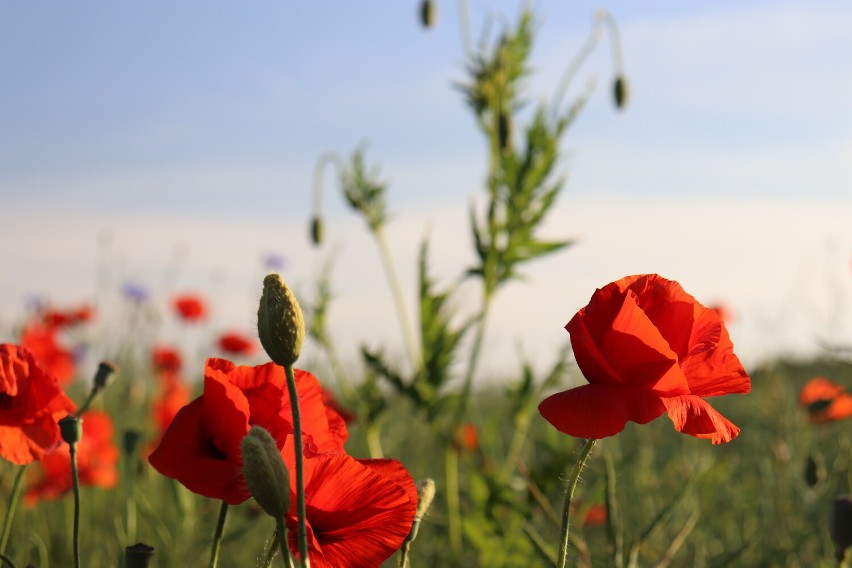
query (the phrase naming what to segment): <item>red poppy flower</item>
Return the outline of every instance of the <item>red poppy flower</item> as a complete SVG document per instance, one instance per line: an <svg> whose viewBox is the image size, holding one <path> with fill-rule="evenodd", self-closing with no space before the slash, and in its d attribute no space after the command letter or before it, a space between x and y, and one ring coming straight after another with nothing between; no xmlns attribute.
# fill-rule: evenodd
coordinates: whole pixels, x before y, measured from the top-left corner
<svg viewBox="0 0 852 568"><path fill-rule="evenodd" d="M293 432L292 415L283 367L272 363L253 367L235 365L227 360L211 358L206 363L203 394L179 411L164 434L160 443L149 458L149 463L162 474L175 479L194 492L232 504L241 503L250 497L242 472L241 441L253 424L267 429L281 449ZM304 447L306 456L342 450L347 434L344 424L330 425L319 382L308 372L295 370L301 415Z"/></svg>
<svg viewBox="0 0 852 568"><path fill-rule="evenodd" d="M219 338L217 343L220 350L224 353L237 356L244 356L252 354L256 351L256 343L250 338L242 334L234 332L223 333Z"/></svg>
<svg viewBox="0 0 852 568"><path fill-rule="evenodd" d="M401 464L394 460L358 460L342 452L320 455L304 460L305 489L308 554L312 568L375 568L400 548L411 529L417 503L417 491L412 478ZM291 474L291 511L285 518L290 548L294 554L298 554L295 476ZM294 471L292 443L284 451L289 471Z"/></svg>
<svg viewBox="0 0 852 568"><path fill-rule="evenodd" d="M110 417L107 413L99 411L89 411L81 418L83 435L77 447L78 476L81 485L111 488L117 484L118 476L116 465L119 457L119 451L113 441L113 425ZM32 505L43 499L57 499L72 489L70 450L67 444L62 444L42 459L25 497L26 504Z"/></svg>
<svg viewBox="0 0 852 568"><path fill-rule="evenodd" d="M14 463L23 465L42 458L60 443L58 420L73 411L75 405L64 393L56 379L41 368L27 349L11 344L1 344L0 349L0 456Z"/></svg>
<svg viewBox="0 0 852 568"><path fill-rule="evenodd" d="M607 522L607 509L605 505L601 504L594 504L586 512L583 519L583 525L587 527L600 526Z"/></svg>
<svg viewBox="0 0 852 568"><path fill-rule="evenodd" d="M177 379L170 382L164 387L163 391L154 401L151 408L154 423L157 428L159 433L164 433L180 409L189 403L191 395L191 391L188 385Z"/></svg>
<svg viewBox="0 0 852 568"><path fill-rule="evenodd" d="M79 307L65 310L51 309L45 310L42 314L42 320L44 324L50 327L61 328L75 326L92 320L94 316L94 309L88 305L83 305Z"/></svg>
<svg viewBox="0 0 852 568"><path fill-rule="evenodd" d="M170 372L171 373L176 373L180 372L182 365L182 358L179 351L171 347L163 345L159 345L152 348L152 363L154 370L158 373Z"/></svg>
<svg viewBox="0 0 852 568"><path fill-rule="evenodd" d="M551 396L538 405L541 415L561 431L575 437L600 438L615 435L623 429L627 421L645 424L666 412L678 431L698 437L711 439L714 444L728 442L739 434L739 429L710 406L703 397L750 392L750 380L733 350L733 346L724 325L716 312L701 305L675 282L652 274L626 277L596 291L587 306L581 309L566 326L578 366L589 383Z"/></svg>
<svg viewBox="0 0 852 568"><path fill-rule="evenodd" d="M21 338L21 346L29 350L35 358L41 368L51 374L63 385L71 382L75 374L75 361L72 353L60 345L56 336L56 329L32 322L24 328Z"/></svg>
<svg viewBox="0 0 852 568"><path fill-rule="evenodd" d="M799 398L799 403L808 410L810 422L816 424L852 418L852 395L846 393L843 387L824 377L814 377L805 384L800 393Z"/></svg>
<svg viewBox="0 0 852 568"><path fill-rule="evenodd" d="M196 322L202 320L206 315L206 308L205 304L198 296L190 294L186 294L174 298L173 303L174 308L181 319L188 322Z"/></svg>
<svg viewBox="0 0 852 568"><path fill-rule="evenodd" d="M466 423L460 426L453 441L453 446L456 451L463 449L468 452L475 452L479 447L478 433L474 424L470 423Z"/></svg>

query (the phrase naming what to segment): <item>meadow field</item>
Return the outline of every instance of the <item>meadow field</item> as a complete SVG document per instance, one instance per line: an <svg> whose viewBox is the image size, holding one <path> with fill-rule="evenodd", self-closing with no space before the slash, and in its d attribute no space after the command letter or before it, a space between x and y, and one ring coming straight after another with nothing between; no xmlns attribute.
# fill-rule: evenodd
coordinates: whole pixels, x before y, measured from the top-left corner
<svg viewBox="0 0 852 568"><path fill-rule="evenodd" d="M749 366L727 332L734 315L723 304L705 306L668 274L630 274L587 291L590 300L565 312L565 344L546 367L520 358L519 366L483 377L496 305L509 284L526 279L529 266L546 257L569 259L575 238L551 238L543 228L564 187L562 139L594 91L568 99L566 86L605 33L614 47L612 80L606 92L616 112L629 111L630 83L622 62L615 19L605 11L595 13L591 38L568 64L551 98L531 103L525 91L536 27L532 12L525 11L465 53L466 80L456 86L482 134L487 164L480 196L458 207L467 211L470 259L451 280L433 270L441 251L426 237L405 259L416 274L415 303L400 283L400 267L389 251L389 220L405 216L389 207L390 188L361 144L346 159L333 152L317 157L313 209L303 220L312 245L328 253L328 268L306 289L291 288L280 265L256 283L257 307L243 318L257 323L257 334L228 331L212 325L217 290L151 290L129 281L110 293L121 305L96 297L69 306L34 300L20 319L4 323L0 344L0 565L21 568L312 566L316 568L427 567L830 567L847 565L852 540L852 346L834 342L808 358L784 355ZM384 297L398 321L398 348L364 341L355 360L341 356L335 316L348 299L336 297L336 280L358 281L360 274L334 275L322 195L324 171L335 173L333 186L374 243L388 289ZM433 26L432 2L425 0L418 13L424 29ZM109 353L108 361L92 361L93 353ZM526 333L521 316L511 332ZM475 292L459 299L461 284Z"/></svg>

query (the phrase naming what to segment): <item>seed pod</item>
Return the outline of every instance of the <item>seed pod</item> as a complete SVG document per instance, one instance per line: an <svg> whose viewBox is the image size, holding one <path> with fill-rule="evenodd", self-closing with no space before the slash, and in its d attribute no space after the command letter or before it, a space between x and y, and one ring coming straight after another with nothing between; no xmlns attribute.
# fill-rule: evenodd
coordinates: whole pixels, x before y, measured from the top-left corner
<svg viewBox="0 0 852 568"><path fill-rule="evenodd" d="M60 433L63 440L70 445L74 445L80 441L83 435L82 424L82 419L73 415L69 415L59 420Z"/></svg>
<svg viewBox="0 0 852 568"><path fill-rule="evenodd" d="M272 361L283 366L290 366L298 359L304 339L305 329L303 314L297 300L280 275L271 273L264 278L264 286L258 309L258 335L262 345Z"/></svg>
<svg viewBox="0 0 852 568"><path fill-rule="evenodd" d="M267 430L258 426L252 426L247 435L243 438L241 445L243 460L243 472L249 491L264 511L274 518L280 518L287 513L290 507L290 486L289 473L284 463L274 440Z"/></svg>
<svg viewBox="0 0 852 568"><path fill-rule="evenodd" d="M421 23L424 28L429 29L433 28L435 25L437 17L437 6L430 0L423 0L420 7L420 13Z"/></svg>
<svg viewBox="0 0 852 568"><path fill-rule="evenodd" d="M112 383L118 370L116 366L109 362L104 361L100 362L94 378L94 385L96 390L103 390Z"/></svg>
<svg viewBox="0 0 852 568"><path fill-rule="evenodd" d="M622 74L616 77L613 88L615 104L617 109L622 110L625 108L629 97L629 87L626 78Z"/></svg>

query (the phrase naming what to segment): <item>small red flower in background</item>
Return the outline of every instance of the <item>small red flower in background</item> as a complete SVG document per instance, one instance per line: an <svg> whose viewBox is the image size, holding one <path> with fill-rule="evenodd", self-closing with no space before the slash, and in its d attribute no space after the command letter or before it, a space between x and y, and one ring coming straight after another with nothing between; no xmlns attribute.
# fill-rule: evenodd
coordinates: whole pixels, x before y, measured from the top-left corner
<svg viewBox="0 0 852 568"><path fill-rule="evenodd" d="M173 375L168 375L174 379L164 383L162 392L157 396L152 404L151 410L153 421L160 435L165 432L178 412L190 401L191 395L191 389L182 381Z"/></svg>
<svg viewBox="0 0 852 568"><path fill-rule="evenodd" d="M256 342L251 338L243 334L236 332L229 332L221 335L217 342L218 348L225 354L237 356L245 356L250 355L257 350Z"/></svg>
<svg viewBox="0 0 852 568"><path fill-rule="evenodd" d="M235 365L227 360L211 358L206 361L203 394L182 408L173 419L157 447L149 457L149 463L159 472L178 481L193 492L233 504L242 503L250 497L242 472L242 455L240 443L252 425L262 426L270 433L280 449L293 433L292 416L284 371L281 366L271 363L255 367ZM314 375L296 368L295 374L300 406L305 456L311 456L329 452L341 452L348 433L342 420L333 425L322 399L322 390Z"/></svg>
<svg viewBox="0 0 852 568"><path fill-rule="evenodd" d="M816 424L829 422L852 418L852 395L846 393L843 387L824 377L814 377L807 382L799 394L799 403L808 410L810 422Z"/></svg>
<svg viewBox="0 0 852 568"><path fill-rule="evenodd" d="M32 321L23 330L20 342L22 346L32 353L40 367L52 375L62 384L68 384L73 380L76 369L75 361L71 352L59 344L57 337L57 332L55 327L46 326Z"/></svg>
<svg viewBox="0 0 852 568"><path fill-rule="evenodd" d="M173 306L178 316L186 322L197 322L203 320L207 312L205 304L201 298L192 294L184 294L174 298L173 302Z"/></svg>
<svg viewBox="0 0 852 568"><path fill-rule="evenodd" d="M710 406L703 397L750 392L750 379L733 351L733 346L724 325L716 312L701 305L678 284L654 274L626 277L597 290L586 307L582 308L566 326L578 366L589 383L551 396L539 405L540 414L560 431L576 437L597 439L614 435L623 430L628 420L644 425L666 412L678 431L698 437L711 439L714 444L728 442L739 434L739 429Z"/></svg>
<svg viewBox="0 0 852 568"><path fill-rule="evenodd" d="M594 504L586 512L583 519L583 525L587 527L600 526L607 522L607 509L605 505L601 504Z"/></svg>
<svg viewBox="0 0 852 568"><path fill-rule="evenodd" d="M722 303L717 303L710 306L709 305L710 309L714 310L720 318L724 324L730 324L734 319L734 312L732 308L726 304Z"/></svg>
<svg viewBox="0 0 852 568"><path fill-rule="evenodd" d="M156 373L179 373L182 367L182 358L179 351L169 346L161 345L153 346L152 353L152 365Z"/></svg>
<svg viewBox="0 0 852 568"><path fill-rule="evenodd" d="M463 450L471 453L476 451L479 447L478 433L474 424L470 423L465 423L459 427L453 440L453 446L456 451Z"/></svg>
<svg viewBox="0 0 852 568"><path fill-rule="evenodd" d="M59 420L74 410L74 404L64 393L56 379L42 369L27 349L11 344L0 344L0 456L13 463L23 465L42 458L60 443Z"/></svg>
<svg viewBox="0 0 852 568"><path fill-rule="evenodd" d="M70 327L91 321L94 317L94 308L88 305L83 305L79 307L65 310L51 309L44 310L41 317L44 324L49 327L58 328Z"/></svg>
<svg viewBox="0 0 852 568"><path fill-rule="evenodd" d="M83 435L77 446L77 457L79 481L81 485L111 488L117 484L118 476L116 465L119 457L119 451L113 441L113 424L108 414L100 411L87 411L82 418ZM25 497L26 504L33 505L43 499L55 499L72 490L70 450L67 444L62 443L59 447L44 457L40 462Z"/></svg>
<svg viewBox="0 0 852 568"><path fill-rule="evenodd" d="M304 460L308 554L312 568L370 568L378 566L398 550L410 532L417 504L417 492L412 478L401 464L394 460L358 460L342 452L330 452ZM291 511L285 518L291 552L298 555L295 477L291 475ZM295 471L293 445L291 440L283 452L289 471Z"/></svg>

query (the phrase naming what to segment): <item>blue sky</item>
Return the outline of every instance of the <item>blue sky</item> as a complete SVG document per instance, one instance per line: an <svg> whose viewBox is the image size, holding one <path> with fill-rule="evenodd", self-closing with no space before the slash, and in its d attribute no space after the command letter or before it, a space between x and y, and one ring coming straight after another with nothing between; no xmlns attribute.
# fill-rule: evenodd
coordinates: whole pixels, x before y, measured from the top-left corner
<svg viewBox="0 0 852 568"><path fill-rule="evenodd" d="M216 324L250 329L264 254L274 252L288 257L285 278L306 289L331 254L336 255L334 320L352 361L359 339L400 345L374 248L326 178L330 245L323 253L309 248L306 229L313 162L327 149L347 155L362 141L369 141L368 160L377 163L391 186L389 235L404 284L413 293L415 250L426 231L433 240L435 273L450 282L470 261L465 218L468 203L480 193L485 164L484 143L454 84L466 78L455 3L440 2L437 28L421 30L414 1L375 3L82 2L73 4L0 3L0 222L0 264L8 268L0 284L0 331L18 320L26 297L40 293L60 304L100 296L111 313L100 286L140 280L165 298L172 290L202 289L217 306ZM852 6L844 2L722 2L616 2L605 6L619 23L632 96L627 112L615 113L610 98L611 64L607 37L578 75L570 95L596 80L595 96L565 138L563 168L569 182L545 230L551 237L580 237L578 247L531 268L528 279L499 296L490 343L496 374L517 351L547 361L565 338L561 327L598 286L632 272L661 272L705 301L726 300L741 315L731 328L742 358L754 360L776 351L813 350L819 337L851 343L852 169L852 35ZM597 2L537 3L539 28L528 95L533 104L551 95L565 66L589 33ZM485 20L514 21L519 5L513 2L469 2L473 38L478 38ZM461 289L458 301L463 310L475 293ZM364 317L376 323L365 331Z"/></svg>

